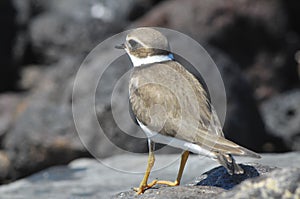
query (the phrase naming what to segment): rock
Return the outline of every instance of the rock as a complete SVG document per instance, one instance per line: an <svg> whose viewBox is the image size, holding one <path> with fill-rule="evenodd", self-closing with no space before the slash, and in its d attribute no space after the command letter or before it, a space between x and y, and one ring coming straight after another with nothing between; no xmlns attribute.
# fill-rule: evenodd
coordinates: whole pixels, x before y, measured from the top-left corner
<svg viewBox="0 0 300 199"><path fill-rule="evenodd" d="M0 92L3 91L15 88L15 83L17 79L17 75L18 75L16 66L14 63L14 53L13 51L14 41L16 37L16 33L17 25L14 20L16 15L14 5L13 7L12 1L8 0L3 0L5 1L1 1L0 8L1 17L0 18L0 23L1 27L4 27L0 34L0 44L1 42L0 51L0 55L1 65L4 67L1 67L0 76Z"/></svg>
<svg viewBox="0 0 300 199"><path fill-rule="evenodd" d="M243 181L249 178L254 178L269 172L274 169L264 166L258 164L246 165L241 164L240 166L244 169L244 174L240 175L229 175L224 167L218 167L211 170L203 174L199 177L196 180L196 185L205 186L210 186L219 187L228 190L239 184Z"/></svg>
<svg viewBox="0 0 300 199"><path fill-rule="evenodd" d="M0 151L0 179L6 179L9 174L9 171L11 167L11 163L9 158L6 152L1 150Z"/></svg>
<svg viewBox="0 0 300 199"><path fill-rule="evenodd" d="M11 128L7 131L2 143L4 149L7 153L9 158L12 163L8 177L0 180L10 180L22 177L35 172L52 165L65 164L76 158L88 155L81 144L77 136L73 122L71 108L69 104L71 96L71 86L68 82L75 70L76 58L66 59L52 68L45 69L44 73L39 74L41 79L31 93L22 102L19 106L16 117L13 124L11 124Z"/></svg>
<svg viewBox="0 0 300 199"><path fill-rule="evenodd" d="M258 178L252 179L245 181L230 191L222 194L217 197L220 198L250 198L300 198L300 168L286 168L284 169L278 169L264 176Z"/></svg>
<svg viewBox="0 0 300 199"><path fill-rule="evenodd" d="M107 198L111 197L116 198L131 198L136 197L134 191L128 191L131 187L138 186L143 175L147 160L147 155L121 155L103 159L96 160L90 159L79 159L72 162L67 166L56 166L40 172L31 176L6 185L0 186L0 193L2 198L33 198L31 199L48 197L53 198ZM222 167L215 168L219 163L209 159L197 156L191 155L188 161L183 175L182 186L173 188L162 186L148 190L140 197L145 198L148 196L154 198L185 196L199 198L200 196L206 198L214 196L219 197L221 192L228 193L235 190L240 185L236 186L228 192L223 188L211 186L217 182L211 182L210 186L192 186L198 183L202 173L207 172L203 175L208 175L207 179L216 179L216 172L220 174L219 180L228 178L228 176L223 174L224 171ZM246 170L254 174L257 172L261 175L261 179L268 175L274 167L288 168L300 165L299 153L274 154L263 154L262 159L258 160L247 158L243 158L243 162L256 162L260 164L252 164L244 163ZM179 163L180 154L172 155L156 155L156 162L149 180L157 179L173 180L176 176ZM286 177L286 185L292 182ZM250 181L247 179L239 185L245 182ZM290 189L293 194L294 189Z"/></svg>
<svg viewBox="0 0 300 199"><path fill-rule="evenodd" d="M258 151L274 152L275 151L284 151L287 149L280 139L266 132L264 124L254 98L252 89L242 72L238 67L238 65L225 55L219 51L210 47L206 47L209 53L217 65L223 79L225 86L227 101L227 110L225 124L223 129L226 137L231 140L253 150Z"/></svg>
<svg viewBox="0 0 300 199"><path fill-rule="evenodd" d="M62 13L69 17L77 19L92 18L97 18L106 21L111 22L119 20L125 21L127 19L128 15L135 3L145 2L148 0L139 0L135 2L132 0L124 0L126 1L118 0L113 1L106 0L102 0L98 1L92 0L82 1L84 0L60 0L62 1L56 0L51 1L39 0L31 0L31 5L34 12L38 14L46 12L58 13Z"/></svg>
<svg viewBox="0 0 300 199"><path fill-rule="evenodd" d="M30 25L30 35L33 51L39 58L42 63L51 63L57 61L67 55L77 56L81 55L85 55L92 49L102 41L113 34L119 33L127 26L130 13L134 6L138 2L131 0L111 1L103 0L99 1L89 0L56 0L51 2L41 1L35 1L36 9L40 12L32 21Z"/></svg>
<svg viewBox="0 0 300 199"><path fill-rule="evenodd" d="M297 7L299 7L300 5L299 1L295 0L291 0L293 1L282 1L283 6L286 11L285 11L287 15L289 24L292 30L293 31L297 32L299 35L300 31L300 25L299 20L297 20L300 16L298 11L297 13Z"/></svg>
<svg viewBox="0 0 300 199"><path fill-rule="evenodd" d="M95 49L87 58L80 68L80 74L77 74L74 84L73 99L73 112L78 134L90 153L99 158L107 157L116 154L129 152L142 153L147 151L147 140L138 137L145 137L143 133L130 117L129 113L128 86L129 75L130 63L126 55L119 57L116 53L121 55L125 52L116 50L111 44L107 44L105 53L99 49ZM93 105L91 96L95 96L95 106L90 106ZM104 62L108 64L107 68L103 66ZM111 63L111 59L119 58ZM91 112L96 111L96 116Z"/></svg>
<svg viewBox="0 0 300 199"><path fill-rule="evenodd" d="M249 0L243 1L236 0L229 3L217 1L204 1L190 0L186 1L174 0L161 3L140 19L135 22L134 27L145 26L159 26L174 29L186 33L194 38L201 43L209 44L227 53L239 66L244 72L254 88L255 97L260 100L268 98L283 90L287 90L294 87L298 80L296 73L296 64L293 60L294 53L299 48L300 40L298 35L289 32L287 18L286 16L288 12L281 6L282 2L278 0L262 2L258 0L254 1Z"/></svg>
<svg viewBox="0 0 300 199"><path fill-rule="evenodd" d="M136 198L147 199L179 199L184 198L195 199L200 197L204 199L209 199L214 197L218 195L223 192L223 190L219 188L215 187L199 186L179 186L175 187L161 187L157 189L152 189L148 190L145 194L140 195L136 195L135 191L129 192L123 192L116 195L111 198L116 199L132 199Z"/></svg>
<svg viewBox="0 0 300 199"><path fill-rule="evenodd" d="M206 172L200 176L196 178L194 182L187 185L175 187L155 186L155 188L147 190L143 195L137 196L134 191L126 192L122 192L112 198L154 198L158 199L163 198L199 198L201 195L201 198L212 198L217 197L226 190L230 190L231 189L242 182L248 179L257 177L266 174L275 169L268 166L258 164L254 164L244 165L241 164L242 168L244 169L245 173L241 175L229 175L224 167L220 166L211 170Z"/></svg>
<svg viewBox="0 0 300 199"><path fill-rule="evenodd" d="M248 52L259 46L256 46L262 36L264 37L268 34L272 35L272 37L278 37L287 30L286 23L286 18L282 9L279 1L266 2L256 1L234 1L230 3L221 3L218 1L202 1L190 0L183 2L178 0L164 2L157 6L143 17L135 22L134 26L160 26L174 29L188 34L201 41L220 41L217 43L229 42L228 37L235 37L235 42L237 35L240 40L244 37L246 43L242 43L239 45L251 47ZM253 29L259 29L263 30L258 38L252 33L256 34ZM231 35L221 35L225 33L231 33ZM247 43L246 38L252 38ZM246 32L247 29L252 32ZM258 24L250 24L255 22ZM268 40L263 42L268 43ZM233 49L230 51L237 51ZM246 52L240 51L242 53Z"/></svg>
<svg viewBox="0 0 300 199"><path fill-rule="evenodd" d="M30 15L30 11L29 4L28 0L5 0L0 3L0 14L1 12L0 23L1 27L4 27L0 34L0 58L2 66L0 72L0 92L14 90L18 90L18 86L17 83L19 76L20 65L23 63L27 48L28 43L27 26L29 21Z"/></svg>
<svg viewBox="0 0 300 199"><path fill-rule="evenodd" d="M292 150L300 150L300 103L299 105L300 97L300 90L296 89L282 94L274 97L264 102L261 106L261 111L268 130L271 133L281 138L285 141L286 145L291 147Z"/></svg>
<svg viewBox="0 0 300 199"><path fill-rule="evenodd" d="M59 60L66 56L71 55L82 56L98 44L112 33L116 33L122 30L122 25L113 24L104 22L98 19L92 18L91 17L86 19L78 20L62 14L52 13L46 13L39 15L34 19L33 19L30 26L30 35L34 53L41 57L38 59L45 63L51 63Z"/></svg>
<svg viewBox="0 0 300 199"><path fill-rule="evenodd" d="M9 130L14 123L15 117L17 116L18 108L20 108L20 104L22 95L20 94L21 95L11 93L8 93L0 95L0 140L2 140L2 139Z"/></svg>

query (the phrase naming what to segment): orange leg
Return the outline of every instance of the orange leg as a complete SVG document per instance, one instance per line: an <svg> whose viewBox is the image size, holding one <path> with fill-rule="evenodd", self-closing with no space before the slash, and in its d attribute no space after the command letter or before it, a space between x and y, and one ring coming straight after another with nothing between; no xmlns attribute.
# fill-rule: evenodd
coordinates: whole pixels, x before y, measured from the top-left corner
<svg viewBox="0 0 300 199"><path fill-rule="evenodd" d="M148 162L147 166L146 171L142 180L139 187L134 189L137 193L138 194L143 194L146 189L150 188L156 184L157 180L152 181L151 183L147 184L150 173L155 161L154 152L154 148L155 144L149 139L148 141L149 147L149 153Z"/></svg>
<svg viewBox="0 0 300 199"><path fill-rule="evenodd" d="M162 180L157 181L156 184L164 184L170 186L175 186L179 185L181 180L185 165L186 165L187 160L189 156L189 151L184 151L181 157L181 161L178 173L177 178L174 182L170 181L166 181Z"/></svg>

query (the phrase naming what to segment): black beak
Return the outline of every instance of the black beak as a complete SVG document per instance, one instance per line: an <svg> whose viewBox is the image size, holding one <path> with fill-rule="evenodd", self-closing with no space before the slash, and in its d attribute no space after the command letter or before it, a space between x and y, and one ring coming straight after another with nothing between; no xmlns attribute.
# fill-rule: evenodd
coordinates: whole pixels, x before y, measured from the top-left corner
<svg viewBox="0 0 300 199"><path fill-rule="evenodd" d="M126 48L125 44L119 44L121 45L116 45L115 48L118 49L125 49Z"/></svg>

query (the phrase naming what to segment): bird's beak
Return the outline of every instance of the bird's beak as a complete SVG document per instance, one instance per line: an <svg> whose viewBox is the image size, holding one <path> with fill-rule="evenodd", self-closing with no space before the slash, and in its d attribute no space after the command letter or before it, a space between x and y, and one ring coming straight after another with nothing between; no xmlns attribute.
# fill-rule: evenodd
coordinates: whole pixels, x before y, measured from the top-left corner
<svg viewBox="0 0 300 199"><path fill-rule="evenodd" d="M125 44L119 44L121 45L116 45L115 48L118 49L125 49L126 48Z"/></svg>

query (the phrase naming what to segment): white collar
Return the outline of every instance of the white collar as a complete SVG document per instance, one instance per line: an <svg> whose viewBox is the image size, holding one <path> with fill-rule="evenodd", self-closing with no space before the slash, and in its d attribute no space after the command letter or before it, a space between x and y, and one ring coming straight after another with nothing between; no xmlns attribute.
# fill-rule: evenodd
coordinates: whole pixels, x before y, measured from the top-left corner
<svg viewBox="0 0 300 199"><path fill-rule="evenodd" d="M170 53L169 55L156 55L150 56L143 58L139 58L135 56L129 54L129 56L132 62L134 67L140 67L138 66L149 64L162 62L174 60L173 54Z"/></svg>

